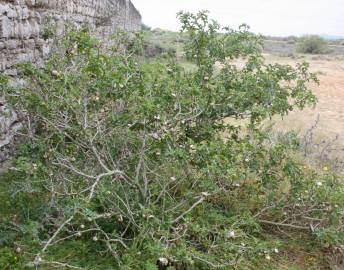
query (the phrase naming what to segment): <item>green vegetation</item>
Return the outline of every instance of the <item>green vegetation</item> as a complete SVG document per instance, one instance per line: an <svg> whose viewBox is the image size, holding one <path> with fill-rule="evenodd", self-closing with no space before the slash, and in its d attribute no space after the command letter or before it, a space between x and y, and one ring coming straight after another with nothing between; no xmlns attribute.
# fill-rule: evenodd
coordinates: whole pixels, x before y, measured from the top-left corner
<svg viewBox="0 0 344 270"><path fill-rule="evenodd" d="M143 32L144 31L151 31L151 27L145 24L142 24L141 28Z"/></svg>
<svg viewBox="0 0 344 270"><path fill-rule="evenodd" d="M319 36L315 35L310 35L299 38L299 39L297 43L297 50L299 53L312 54L323 54L328 52L328 44L326 40Z"/></svg>
<svg viewBox="0 0 344 270"><path fill-rule="evenodd" d="M244 24L238 31L221 28L218 23L209 20L206 11L197 14L179 13L183 33L188 35L185 51L187 58L194 63L196 69L186 70L174 58L145 61L141 58L142 40L138 37L134 42L121 33L117 36L111 53L100 50L99 41L91 37L86 30L70 32L59 45L60 50L41 69L25 63L21 72L28 83L24 88L11 88L2 76L0 80L0 89L13 105L30 116L23 131L27 143L20 148L9 172L1 176L0 201L6 205L0 208L0 269L7 269L85 269L259 269L278 269L281 264L297 270L299 265L288 262L288 251L307 253L307 268L324 263L324 250L344 242L342 218L344 207L343 181L329 171L318 171L305 167L301 159L295 158L299 142L293 133L277 139L260 127L263 120L276 115L285 115L291 110L315 104L316 98L307 87L308 82L317 81L316 76L308 71L308 65L304 63L295 67L277 64L265 64L261 54L262 39L249 32ZM240 128L227 122L228 117L249 120L248 126ZM241 70L227 61L240 57L247 59L245 65ZM215 70L215 63L221 65L221 70Z"/></svg>
<svg viewBox="0 0 344 270"><path fill-rule="evenodd" d="M160 29L156 29L148 31L144 31L144 39L149 43L161 48L170 55L176 55L177 59L181 61L184 57L184 45L187 41L188 37L185 33L178 33L166 30ZM187 64L185 61L183 63Z"/></svg>

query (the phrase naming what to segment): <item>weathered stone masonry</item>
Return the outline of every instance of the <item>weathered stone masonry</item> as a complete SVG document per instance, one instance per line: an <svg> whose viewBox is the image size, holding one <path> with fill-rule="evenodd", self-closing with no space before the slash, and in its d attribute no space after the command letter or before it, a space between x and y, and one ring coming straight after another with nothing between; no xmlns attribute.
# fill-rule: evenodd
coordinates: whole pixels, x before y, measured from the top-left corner
<svg viewBox="0 0 344 270"><path fill-rule="evenodd" d="M16 64L23 61L29 61L37 64L41 63L50 52L51 40L43 38L45 31L54 31L58 34L63 32L67 21L77 25L87 25L101 35L106 35L120 28L130 31L138 30L141 26L141 16L130 0L0 0L0 72L12 76L16 76L17 72L15 68ZM11 135L17 127L12 124L15 123L16 116L11 113L3 101L0 96L0 163L1 161L2 146L8 143L11 139Z"/></svg>
<svg viewBox="0 0 344 270"><path fill-rule="evenodd" d="M39 61L47 55L49 51L49 41L45 40L41 37L43 33L52 24L56 29L57 33L63 32L66 21L81 25L86 24L92 28L96 29L103 32L109 32L118 28L123 28L130 31L139 29L141 22L141 16L129 0L5 0L7 1L0 0L0 71L14 76L16 71L12 67L17 63L21 61L30 61L35 62Z"/></svg>

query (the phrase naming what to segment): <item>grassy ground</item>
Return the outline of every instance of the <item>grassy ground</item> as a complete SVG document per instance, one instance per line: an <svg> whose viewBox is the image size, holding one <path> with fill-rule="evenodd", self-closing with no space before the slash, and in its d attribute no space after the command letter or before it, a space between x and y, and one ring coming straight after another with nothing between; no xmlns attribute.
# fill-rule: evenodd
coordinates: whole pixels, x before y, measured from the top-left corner
<svg viewBox="0 0 344 270"><path fill-rule="evenodd" d="M0 187L0 200L3 204L0 208L0 224L6 224L6 220L12 224L28 224L24 228L21 226L20 230L9 233L7 230L6 235L1 233L2 227L0 229L0 270L8 270L38 269L32 265L35 256L41 249L38 239L39 229L34 222L29 222L31 218L36 213L30 213L30 208L36 208L31 203L40 204L34 191L28 196L14 199L8 195L9 181L14 180L10 173L7 177L0 175L2 184ZM247 263L247 270L254 270L258 269L267 270L322 270L331 269L327 261L323 250L319 249L310 237L301 233L286 235L284 240L281 235L275 228L268 226L265 228L268 232L263 240L267 243L275 243L279 248L271 259L268 254L262 253L257 256L251 258ZM76 239L73 241L68 241L55 244L48 250L44 257L46 261L38 268L41 270L66 269L73 269L73 266L78 265L78 269L101 270L115 270L112 260L105 256L99 255L100 248L95 242L90 239L89 241ZM276 237L274 237L274 230L276 230ZM12 244L6 245L6 241ZM5 243L5 247L1 245ZM62 262L60 258L64 258Z"/></svg>
<svg viewBox="0 0 344 270"><path fill-rule="evenodd" d="M344 71L344 59L338 59L338 57L324 56L305 56L301 59L309 63L312 71L317 73L320 80L320 85L310 85L318 99L318 104L313 108L306 109L302 111L296 110L283 119L275 118L272 121L275 125L276 130L284 132L294 130L303 135L312 128L312 126L316 125L313 131L314 138L313 142L315 147L320 151L329 144L330 152L334 159L338 158L339 160L344 161ZM278 57L267 53L266 60L271 63L281 63L295 65L299 60L283 57ZM331 164L322 164L325 166L331 166Z"/></svg>

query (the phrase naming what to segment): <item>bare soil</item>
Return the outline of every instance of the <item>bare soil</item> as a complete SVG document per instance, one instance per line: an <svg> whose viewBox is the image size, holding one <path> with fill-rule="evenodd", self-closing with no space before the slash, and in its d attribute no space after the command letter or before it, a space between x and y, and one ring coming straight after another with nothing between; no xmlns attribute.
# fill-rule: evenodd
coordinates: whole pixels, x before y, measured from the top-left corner
<svg viewBox="0 0 344 270"><path fill-rule="evenodd" d="M308 108L302 111L297 110L292 112L286 117L282 121L277 119L276 125L279 129L288 130L293 129L301 132L302 134L304 132L313 125L319 114L320 120L317 128L317 132L320 137L330 138L339 135L339 141L344 144L344 58L320 56L308 56L303 59L294 59L286 57L279 57L269 54L265 54L266 61L270 63L277 63L294 65L298 62L306 60L310 65L311 71L318 73L318 77L320 81L320 85L312 84L310 86L318 98L318 102L315 108Z"/></svg>

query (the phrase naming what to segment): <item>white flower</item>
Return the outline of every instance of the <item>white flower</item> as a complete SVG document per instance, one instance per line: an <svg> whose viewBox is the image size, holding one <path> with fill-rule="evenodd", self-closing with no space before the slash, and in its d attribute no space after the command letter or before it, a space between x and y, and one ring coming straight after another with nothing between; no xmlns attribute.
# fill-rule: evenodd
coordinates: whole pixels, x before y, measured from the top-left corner
<svg viewBox="0 0 344 270"><path fill-rule="evenodd" d="M268 254L264 257L268 260L271 260L271 258L269 254Z"/></svg>
<svg viewBox="0 0 344 270"><path fill-rule="evenodd" d="M81 227L79 228L84 229L85 227L85 225L83 224L79 226Z"/></svg>
<svg viewBox="0 0 344 270"><path fill-rule="evenodd" d="M245 162L249 162L250 161L248 157L247 159L246 157Z"/></svg>
<svg viewBox="0 0 344 270"><path fill-rule="evenodd" d="M98 242L98 237L96 236L95 236L91 239L96 242L97 240Z"/></svg>
<svg viewBox="0 0 344 270"><path fill-rule="evenodd" d="M176 181L176 176L175 178L174 176L170 178L172 181Z"/></svg>
<svg viewBox="0 0 344 270"><path fill-rule="evenodd" d="M240 187L240 184L239 183L235 183L234 186L236 187Z"/></svg>
<svg viewBox="0 0 344 270"><path fill-rule="evenodd" d="M17 247L16 250L17 253L21 253L21 251L22 251L20 247Z"/></svg>
<svg viewBox="0 0 344 270"><path fill-rule="evenodd" d="M53 76L58 76L59 74L60 73L56 70L53 70L52 73Z"/></svg>
<svg viewBox="0 0 344 270"><path fill-rule="evenodd" d="M235 238L235 231L231 230L233 231L228 232L227 234L227 238Z"/></svg>
<svg viewBox="0 0 344 270"><path fill-rule="evenodd" d="M168 266L169 262L168 259L164 258L165 257L160 257L158 260L161 265L164 266Z"/></svg>
<svg viewBox="0 0 344 270"><path fill-rule="evenodd" d="M93 218L89 217L86 219L90 222L93 220L91 219Z"/></svg>
<svg viewBox="0 0 344 270"><path fill-rule="evenodd" d="M280 251L276 248L273 249L274 253L278 254L279 252Z"/></svg>
<svg viewBox="0 0 344 270"><path fill-rule="evenodd" d="M34 265L36 265L36 266L40 264L42 262L42 258L40 256L36 256L34 261Z"/></svg>
<svg viewBox="0 0 344 270"><path fill-rule="evenodd" d="M321 187L323 185L322 182L318 181L317 183L316 181L316 185L319 187Z"/></svg>
<svg viewBox="0 0 344 270"><path fill-rule="evenodd" d="M154 132L152 135L153 138L157 140L160 139L160 138L157 132Z"/></svg>

